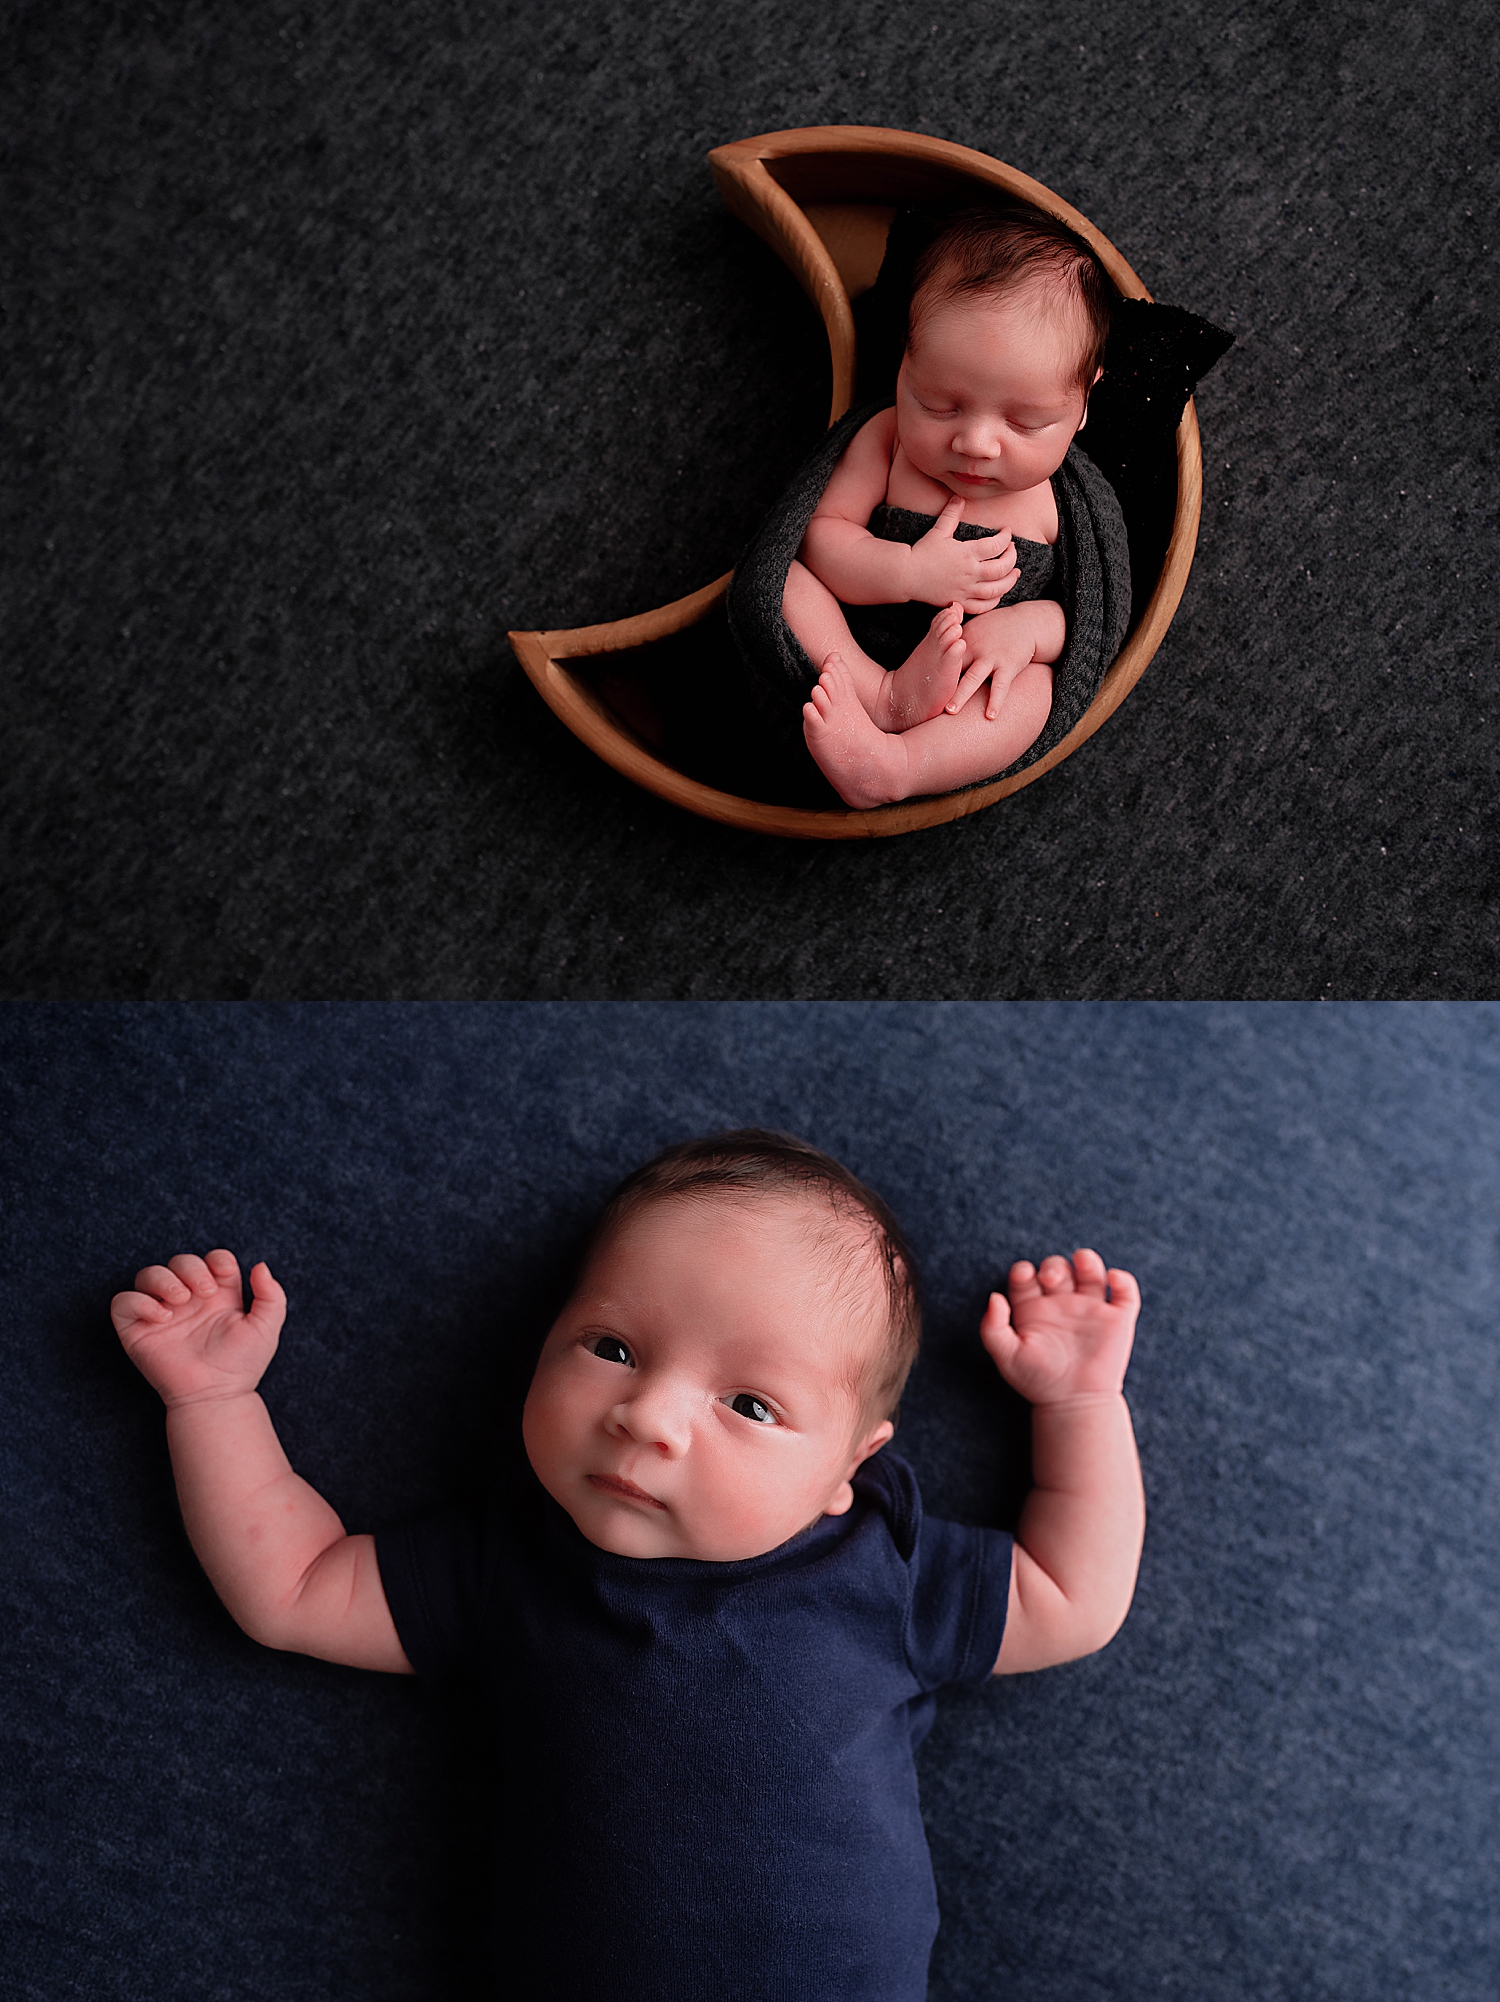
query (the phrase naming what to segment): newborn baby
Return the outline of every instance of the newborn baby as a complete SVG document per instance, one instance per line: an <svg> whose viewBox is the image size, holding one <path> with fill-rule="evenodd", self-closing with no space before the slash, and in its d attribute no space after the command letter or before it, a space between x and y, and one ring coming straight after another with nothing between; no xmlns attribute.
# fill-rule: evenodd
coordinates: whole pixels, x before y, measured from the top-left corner
<svg viewBox="0 0 1500 2002"><path fill-rule="evenodd" d="M276 1348L286 1300L264 1263L254 1267L247 1313L236 1258L223 1250L147 1268L111 1308L126 1351L162 1395L179 1498L192 1545L233 1618L263 1644L375 1670L478 1679L494 1704L506 1756L497 1913L497 1963L519 1996L669 2002L701 1997L920 2002L938 1916L912 1764L940 1686L1066 1662L1104 1645L1129 1608L1142 1536L1143 1502L1131 1423L1121 1389L1139 1303L1135 1282L1088 1251L1012 1266L1007 1299L992 1294L979 1335L1004 1377L1032 1403L1034 1484L1015 1536L925 1518L910 1470L884 1451L920 1332L912 1258L886 1206L833 1159L790 1137L751 1131L683 1144L640 1169L610 1199L538 1362L523 1416L525 1459L482 1509L356 1536L289 1467L256 1386Z"/></svg>
<svg viewBox="0 0 1500 2002"><path fill-rule="evenodd" d="M960 212L937 234L918 260L895 404L870 419L850 442L829 480L784 587L782 615L821 676L804 711L805 742L820 768L847 804L864 807L975 783L1008 767L1042 732L1052 703L1052 670L1068 635L1063 606L1032 587L1018 603L1018 537L1030 568L1046 575L1059 524L1051 481L1086 419L1088 393L1100 373L1116 290L1084 240L1043 211L1015 206ZM894 602L942 607L904 665L889 673L856 643L843 608ZM981 539L957 537L960 524L985 530ZM969 699L988 682L984 703Z"/></svg>

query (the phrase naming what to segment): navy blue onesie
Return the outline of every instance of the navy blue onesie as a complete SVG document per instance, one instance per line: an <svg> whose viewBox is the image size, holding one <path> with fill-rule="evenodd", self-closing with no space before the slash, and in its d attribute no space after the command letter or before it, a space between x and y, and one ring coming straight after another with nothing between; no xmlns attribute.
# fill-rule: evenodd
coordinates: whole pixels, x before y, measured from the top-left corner
<svg viewBox="0 0 1500 2002"><path fill-rule="evenodd" d="M497 1828L496 1967L504 1992L543 2002L922 2002L938 1914L912 1755L931 1724L937 1687L988 1677L999 1651L1008 1596L1012 1541L1006 1533L924 1518L911 1469L882 1452L855 1478L856 1504L760 1558L731 1563L619 1557L592 1546L525 1468L483 1506L380 1532L378 1563L401 1643L418 1674L440 1682L472 1675L490 1692L502 1735L506 1785Z"/></svg>

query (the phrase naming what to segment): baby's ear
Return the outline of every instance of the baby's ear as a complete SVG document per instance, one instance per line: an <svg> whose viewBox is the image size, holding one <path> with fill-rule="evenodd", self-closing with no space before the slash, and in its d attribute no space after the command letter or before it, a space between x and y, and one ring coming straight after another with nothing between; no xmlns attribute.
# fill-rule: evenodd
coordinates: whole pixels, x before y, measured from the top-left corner
<svg viewBox="0 0 1500 2002"><path fill-rule="evenodd" d="M894 1435L894 1423L888 1419L883 1421L870 1432L857 1450L856 1467L881 1449Z"/></svg>

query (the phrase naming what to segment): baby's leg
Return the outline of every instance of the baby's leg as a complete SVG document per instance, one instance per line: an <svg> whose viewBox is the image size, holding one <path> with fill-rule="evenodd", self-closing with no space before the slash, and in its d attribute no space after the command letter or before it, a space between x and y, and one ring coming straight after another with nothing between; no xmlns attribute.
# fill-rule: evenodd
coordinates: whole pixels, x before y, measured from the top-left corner
<svg viewBox="0 0 1500 2002"><path fill-rule="evenodd" d="M956 714L945 712L902 733L881 732L864 711L844 662L835 654L826 659L820 681L804 711L804 732L811 754L842 799L852 807L870 807L921 794L939 793L982 780L1003 770L1036 740L1048 718L1052 697L1052 668L1032 661L1013 676L996 717L986 716L984 703L973 700Z"/></svg>
<svg viewBox="0 0 1500 2002"><path fill-rule="evenodd" d="M965 659L962 614L956 606L939 609L923 639L899 670L890 673L855 643L838 599L806 566L795 560L790 567L783 597L783 617L811 659L820 662L837 652L866 715L883 731L900 731L941 712L957 690Z"/></svg>

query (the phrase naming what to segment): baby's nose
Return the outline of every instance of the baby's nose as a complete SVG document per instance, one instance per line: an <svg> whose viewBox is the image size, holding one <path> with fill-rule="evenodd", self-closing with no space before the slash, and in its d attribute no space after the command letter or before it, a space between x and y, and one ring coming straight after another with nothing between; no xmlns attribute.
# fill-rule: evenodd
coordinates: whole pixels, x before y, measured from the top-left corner
<svg viewBox="0 0 1500 2002"><path fill-rule="evenodd" d="M957 454L965 458L979 460L988 460L999 456L999 435L997 427L978 421L974 421L964 425L954 437L953 448Z"/></svg>
<svg viewBox="0 0 1500 2002"><path fill-rule="evenodd" d="M618 1408L619 1419L632 1438L642 1445L655 1446L674 1456L686 1450L691 1436L691 1413L682 1397L674 1394L668 1386L643 1385Z"/></svg>

